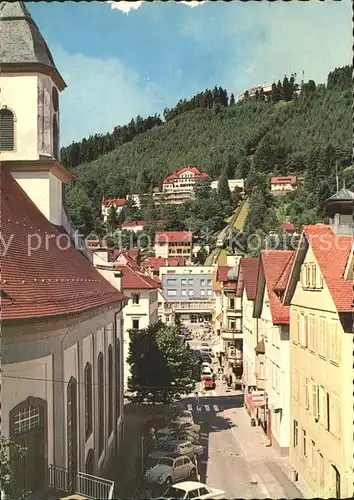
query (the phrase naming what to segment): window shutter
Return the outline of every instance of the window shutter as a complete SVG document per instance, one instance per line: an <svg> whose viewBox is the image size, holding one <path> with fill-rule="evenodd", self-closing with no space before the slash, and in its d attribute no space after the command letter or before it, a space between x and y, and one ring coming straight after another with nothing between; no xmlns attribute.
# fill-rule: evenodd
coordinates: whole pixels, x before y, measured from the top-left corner
<svg viewBox="0 0 354 500"><path fill-rule="evenodd" d="M14 116L12 112L8 109L2 109L0 112L0 150L7 151L14 151Z"/></svg>
<svg viewBox="0 0 354 500"><path fill-rule="evenodd" d="M313 380L312 383L312 413L315 419L318 420L318 390L317 386Z"/></svg>
<svg viewBox="0 0 354 500"><path fill-rule="evenodd" d="M305 385L304 383L305 389L305 408L308 409L309 409L309 390L310 382L308 378L306 377L304 377L304 379Z"/></svg>

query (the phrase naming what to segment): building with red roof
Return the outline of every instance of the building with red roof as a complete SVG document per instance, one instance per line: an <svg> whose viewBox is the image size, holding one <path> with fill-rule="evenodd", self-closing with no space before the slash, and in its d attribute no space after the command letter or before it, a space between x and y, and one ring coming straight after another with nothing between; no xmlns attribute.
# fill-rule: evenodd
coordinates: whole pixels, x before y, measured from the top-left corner
<svg viewBox="0 0 354 500"><path fill-rule="evenodd" d="M125 205L127 200L124 198L108 198L102 197L101 204L101 211L103 218L104 221L108 220L107 219L108 214L111 207L114 207L118 215L119 214L121 213Z"/></svg>
<svg viewBox="0 0 354 500"><path fill-rule="evenodd" d="M94 497L92 475L102 473L113 453L120 449L123 418L123 398L121 364L122 341L121 330L122 310L128 299L101 275L91 263L92 255L84 246L72 227L64 205L64 185L75 177L59 163L59 92L66 87L46 43L23 2L0 2L0 58L1 72L0 143L1 159L0 180L1 212L1 305L2 335L1 426L2 436L26 448L26 456L12 464L11 479L19 491L31 492L33 497L52 498L77 494ZM95 477L93 482L103 497L108 498L114 487L114 482Z"/></svg>
<svg viewBox="0 0 354 500"><path fill-rule="evenodd" d="M165 258L163 259L171 258L182 257L190 260L192 255L193 237L191 231L161 231L156 233L155 238L155 256L158 258Z"/></svg>
<svg viewBox="0 0 354 500"><path fill-rule="evenodd" d="M257 287L253 314L258 320L258 329L259 341L256 348L256 353L259 352L264 363L266 378L264 384L264 392L263 407L256 409L257 416L261 419L262 424L267 431L268 437L273 446L283 454L287 454L289 449L290 403L290 370L289 337L289 307L283 304L283 299L289 278L292 264L295 256L295 251L271 250L261 250L257 280ZM267 408L264 407L267 399ZM250 403L253 399L253 394Z"/></svg>
<svg viewBox="0 0 354 500"><path fill-rule="evenodd" d="M346 215L353 206L349 196L345 207L343 199L337 213L333 213L333 225L320 224L309 226L304 226L296 255L291 267L290 275L283 300L283 305L290 309L290 361L291 377L290 392L291 430L293 437L290 443L290 460L312 496L322 498L331 497L344 498L353 496L353 441L352 437L353 407L352 401L353 377L353 274L354 256L353 236L349 236L353 220L348 217L346 231L344 225ZM304 462L302 450L304 446L314 457L312 474ZM334 210L331 202L329 209Z"/></svg>
<svg viewBox="0 0 354 500"><path fill-rule="evenodd" d="M252 414L252 409L247 400L247 396L252 388L261 387L264 379L263 371L257 374L256 355L255 349L260 340L258 334L258 319L253 317L254 302L256 297L259 262L259 258L253 258L245 257L240 259L240 268L238 285L240 293L242 293L242 320L243 342L243 382L245 387L246 401L248 411Z"/></svg>
<svg viewBox="0 0 354 500"><path fill-rule="evenodd" d="M159 277L159 272L161 267L182 267L186 265L186 257L172 257L168 258L156 257L149 257L141 263L141 267L151 275L156 278Z"/></svg>
<svg viewBox="0 0 354 500"><path fill-rule="evenodd" d="M198 168L191 166L185 166L165 178L162 183L162 191L156 192L154 194L154 199L158 204L162 199L169 204L181 204L194 197L194 187L196 182L200 179L205 179L211 181L211 179L208 174L201 172Z"/></svg>
<svg viewBox="0 0 354 500"><path fill-rule="evenodd" d="M298 182L298 178L295 176L282 176L278 177L271 177L271 192L274 196L284 195L297 189Z"/></svg>

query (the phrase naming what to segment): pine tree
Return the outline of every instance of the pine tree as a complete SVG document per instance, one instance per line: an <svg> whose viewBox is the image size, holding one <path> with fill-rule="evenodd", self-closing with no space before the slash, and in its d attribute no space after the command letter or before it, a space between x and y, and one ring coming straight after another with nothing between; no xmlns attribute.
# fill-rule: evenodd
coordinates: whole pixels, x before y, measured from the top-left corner
<svg viewBox="0 0 354 500"><path fill-rule="evenodd" d="M232 106L235 104L235 98L233 93L231 93L230 98L229 105Z"/></svg>
<svg viewBox="0 0 354 500"><path fill-rule="evenodd" d="M219 197L223 200L230 200L231 193L230 190L227 176L225 171L223 171L220 176L218 182L218 193Z"/></svg>
<svg viewBox="0 0 354 500"><path fill-rule="evenodd" d="M108 210L107 214L106 225L109 231L113 231L116 230L119 224L120 218L119 220L119 215L115 206L111 205Z"/></svg>

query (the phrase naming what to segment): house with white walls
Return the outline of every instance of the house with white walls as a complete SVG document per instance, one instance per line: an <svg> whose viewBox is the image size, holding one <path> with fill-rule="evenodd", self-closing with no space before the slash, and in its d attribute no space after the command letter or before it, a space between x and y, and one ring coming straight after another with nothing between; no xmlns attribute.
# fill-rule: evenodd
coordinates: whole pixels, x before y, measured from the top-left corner
<svg viewBox="0 0 354 500"><path fill-rule="evenodd" d="M242 323L243 345L243 383L245 390L245 400L247 406L247 397L250 388L257 388L256 360L256 354L255 350L259 341L258 336L258 319L253 317L254 303L256 294L256 290L259 262L258 258L242 258L240 262L239 282L242 282Z"/></svg>
<svg viewBox="0 0 354 500"><path fill-rule="evenodd" d="M254 307L254 315L258 320L258 331L260 339L264 346L265 366L265 398L263 407L258 409L258 417L267 434L270 443L284 455L289 454L290 436L290 353L289 330L289 306L283 306L282 301L288 281L295 252L278 250L261 250L257 284L257 289Z"/></svg>
<svg viewBox="0 0 354 500"><path fill-rule="evenodd" d="M86 498L112 498L114 484L102 477L108 462L119 450L122 437L123 413L123 343L121 327L122 311L128 299L100 275L91 263L90 253L76 238L65 209L63 186L74 178L59 162L59 94L66 86L54 62L46 43L23 2L0 3L0 76L1 98L0 104L1 206L1 306L2 332L1 433L26 449L26 455L12 470L12 478L19 490L41 493L43 498L53 495L52 490L61 496L75 493Z"/></svg>

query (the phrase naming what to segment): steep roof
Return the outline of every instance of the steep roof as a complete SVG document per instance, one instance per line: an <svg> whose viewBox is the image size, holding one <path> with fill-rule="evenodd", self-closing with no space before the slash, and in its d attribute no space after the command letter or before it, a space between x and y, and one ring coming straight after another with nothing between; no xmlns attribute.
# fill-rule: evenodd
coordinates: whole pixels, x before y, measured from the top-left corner
<svg viewBox="0 0 354 500"><path fill-rule="evenodd" d="M285 291L286 285L290 275L291 265L295 255L295 251L271 250L261 250L261 263L268 295L273 324L289 324L289 307L282 304L282 295Z"/></svg>
<svg viewBox="0 0 354 500"><path fill-rule="evenodd" d="M161 267L180 267L185 265L186 258L182 257L172 257L168 258L156 257L150 257L146 259L141 263L142 267L151 267L155 269L159 269Z"/></svg>
<svg viewBox="0 0 354 500"><path fill-rule="evenodd" d="M257 279L259 264L259 258L241 258L240 263L241 268L242 272L242 278L247 299L255 301L257 286Z"/></svg>
<svg viewBox="0 0 354 500"><path fill-rule="evenodd" d="M279 177L272 177L271 179L271 183L274 184L296 184L297 180L297 177L295 176L281 176Z"/></svg>
<svg viewBox="0 0 354 500"><path fill-rule="evenodd" d="M1 228L2 232L1 251L1 289L5 299L2 304L2 319L21 319L78 313L101 306L120 303L126 299L123 294L105 280L84 255L76 249L72 240L50 223L4 167L0 170L1 198ZM7 252L4 244L10 243Z"/></svg>
<svg viewBox="0 0 354 500"><path fill-rule="evenodd" d="M190 231L160 231L162 232L157 232L155 236L155 241L156 243L161 242L169 243L180 242L192 242L192 232Z"/></svg>
<svg viewBox="0 0 354 500"><path fill-rule="evenodd" d="M166 177L163 181L164 184L172 181L179 178L180 175L186 172L190 172L193 173L196 177L203 178L210 178L208 174L201 172L198 168L190 166L187 166L180 169Z"/></svg>
<svg viewBox="0 0 354 500"><path fill-rule="evenodd" d="M160 287L160 283L155 280L149 276L145 275L141 272L139 268L135 267L134 268L129 265L116 265L115 269L122 272L122 282L121 280L123 290L132 289L156 289Z"/></svg>
<svg viewBox="0 0 354 500"><path fill-rule="evenodd" d="M117 199L107 199L103 198L102 201L102 205L108 207L112 205L120 207L120 206L124 206L126 202L126 199L122 198L124 199L115 198Z"/></svg>
<svg viewBox="0 0 354 500"><path fill-rule="evenodd" d="M344 274L347 263L352 251L353 239L351 236L344 236L335 234L330 226L320 224L316 225L310 225L304 226L303 230L304 234L308 240L327 286L338 312L353 312L353 284L351 280L344 280Z"/></svg>
<svg viewBox="0 0 354 500"><path fill-rule="evenodd" d="M33 20L24 2L0 2L0 64L37 63L56 69L54 61L50 51L37 26Z"/></svg>
<svg viewBox="0 0 354 500"><path fill-rule="evenodd" d="M343 188L338 192L331 196L327 201L354 201L354 192L351 191L345 188Z"/></svg>

